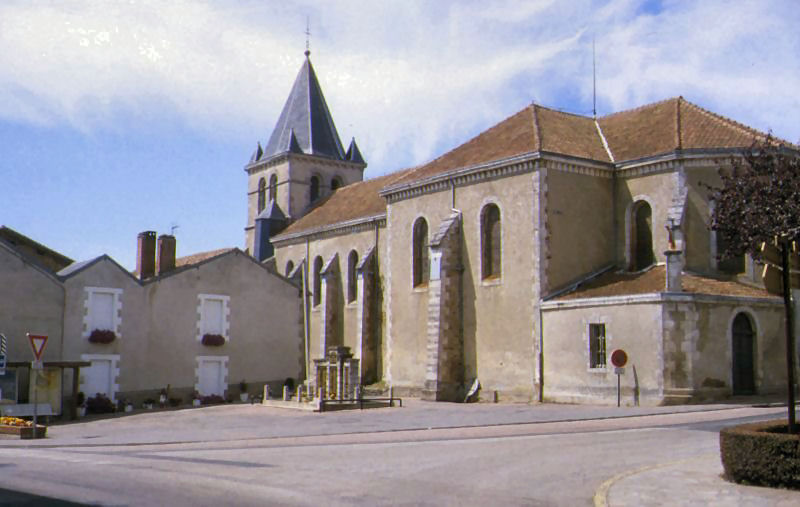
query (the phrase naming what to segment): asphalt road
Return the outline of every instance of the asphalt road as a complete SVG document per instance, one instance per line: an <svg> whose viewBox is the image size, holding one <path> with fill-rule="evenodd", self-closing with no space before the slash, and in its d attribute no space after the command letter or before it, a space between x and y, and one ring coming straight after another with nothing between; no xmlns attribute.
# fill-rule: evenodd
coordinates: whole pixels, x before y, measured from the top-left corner
<svg viewBox="0 0 800 507"><path fill-rule="evenodd" d="M141 415L51 428L50 438L27 445L17 440L0 440L0 488L81 503L115 505L591 505L593 496L604 481L625 471L673 461L718 453L718 429L740 421L782 417L785 409L749 407L653 414L645 408L621 418L604 418L598 407L538 406L534 405L478 406L418 403L399 409L323 414L299 413L239 405ZM720 407L695 407L685 410L715 409Z"/></svg>

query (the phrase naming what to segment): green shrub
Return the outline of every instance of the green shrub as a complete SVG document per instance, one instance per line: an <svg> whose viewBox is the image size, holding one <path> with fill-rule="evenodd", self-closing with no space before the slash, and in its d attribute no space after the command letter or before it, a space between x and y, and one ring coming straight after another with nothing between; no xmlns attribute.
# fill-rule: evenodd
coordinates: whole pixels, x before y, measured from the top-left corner
<svg viewBox="0 0 800 507"><path fill-rule="evenodd" d="M800 489L800 435L787 433L788 422L783 419L736 426L723 429L720 433L720 452L726 478L734 482L767 486Z"/></svg>

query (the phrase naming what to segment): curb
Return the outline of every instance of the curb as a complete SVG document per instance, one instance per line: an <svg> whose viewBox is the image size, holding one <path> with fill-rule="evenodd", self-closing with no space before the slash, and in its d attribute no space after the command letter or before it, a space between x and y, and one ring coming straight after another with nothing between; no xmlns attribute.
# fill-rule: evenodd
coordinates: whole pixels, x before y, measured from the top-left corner
<svg viewBox="0 0 800 507"><path fill-rule="evenodd" d="M692 461L718 455L718 453L709 453L701 455L665 463L656 464L627 471L616 475L603 482L596 491L593 499L595 507L608 507L608 493L611 487L616 483L628 477L649 471Z"/></svg>

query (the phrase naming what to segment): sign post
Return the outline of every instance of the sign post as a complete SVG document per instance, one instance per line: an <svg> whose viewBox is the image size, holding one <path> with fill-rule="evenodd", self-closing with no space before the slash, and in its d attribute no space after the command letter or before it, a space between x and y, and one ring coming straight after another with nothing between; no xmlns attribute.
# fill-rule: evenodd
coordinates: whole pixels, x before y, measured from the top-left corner
<svg viewBox="0 0 800 507"><path fill-rule="evenodd" d="M628 359L627 354L623 349L616 349L611 354L611 362L615 369L615 373L617 376L617 406L620 407L621 403L621 375L624 374L624 367L626 364Z"/></svg>
<svg viewBox="0 0 800 507"><path fill-rule="evenodd" d="M0 332L0 375L5 375L6 370L7 358L7 340L5 336Z"/></svg>
<svg viewBox="0 0 800 507"><path fill-rule="evenodd" d="M31 367L34 373L33 377L34 387L33 428L33 438L37 438L38 432L37 420L38 402L38 381L40 372L43 367L41 357L48 339L48 335L34 335L27 333L28 338L35 357Z"/></svg>

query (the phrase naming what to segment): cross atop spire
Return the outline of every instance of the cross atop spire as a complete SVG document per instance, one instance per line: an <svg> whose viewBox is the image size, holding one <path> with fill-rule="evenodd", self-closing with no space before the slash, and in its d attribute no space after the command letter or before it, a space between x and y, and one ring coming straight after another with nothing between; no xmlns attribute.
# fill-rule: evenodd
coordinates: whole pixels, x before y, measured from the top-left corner
<svg viewBox="0 0 800 507"><path fill-rule="evenodd" d="M306 41L306 49L304 53L307 58L309 57L310 53L310 45L309 41L310 37L309 22L309 16L307 16L306 31L305 29Z"/></svg>

